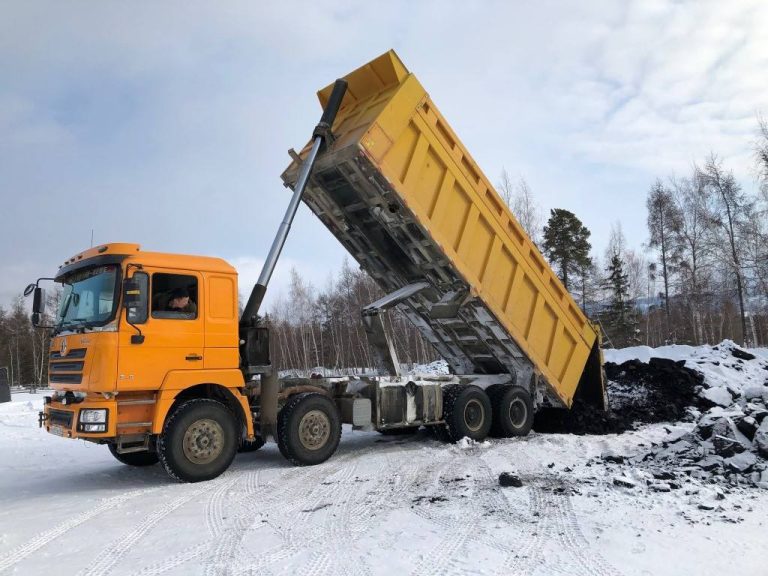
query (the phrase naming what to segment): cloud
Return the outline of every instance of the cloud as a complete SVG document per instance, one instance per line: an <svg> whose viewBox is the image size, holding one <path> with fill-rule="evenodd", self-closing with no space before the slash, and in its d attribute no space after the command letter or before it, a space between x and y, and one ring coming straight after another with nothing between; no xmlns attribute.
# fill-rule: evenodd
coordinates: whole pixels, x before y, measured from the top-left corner
<svg viewBox="0 0 768 576"><path fill-rule="evenodd" d="M503 169L525 176L543 208L562 207L574 210L592 231L597 250L606 242L611 222L621 217L630 245L639 246L645 239L644 196L655 177L689 170L691 163L716 150L747 184L756 110L768 108L768 52L762 39L768 26L768 10L762 1L720 2L601 1L585 3L545 1L533 4L444 1L369 3L341 0L333 3L303 2L210 4L173 2L149 6L109 2L23 2L5 6L0 24L0 179L3 223L0 230L0 305L7 305L16 287L53 271L61 261L88 246L93 229L95 242L136 241L148 250L214 255L258 263L266 254L289 197L278 177L289 161L285 150L305 143L320 114L314 91L393 46L414 71L492 181ZM283 257L316 283L341 262L345 251L307 209L302 206Z"/></svg>

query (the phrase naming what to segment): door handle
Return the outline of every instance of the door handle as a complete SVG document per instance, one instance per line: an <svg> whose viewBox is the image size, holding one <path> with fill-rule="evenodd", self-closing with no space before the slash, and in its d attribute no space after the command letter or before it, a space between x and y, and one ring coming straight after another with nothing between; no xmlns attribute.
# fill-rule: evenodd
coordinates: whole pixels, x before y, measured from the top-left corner
<svg viewBox="0 0 768 576"><path fill-rule="evenodd" d="M186 360L191 361L198 361L203 359L202 355L195 354L191 354L186 356Z"/></svg>

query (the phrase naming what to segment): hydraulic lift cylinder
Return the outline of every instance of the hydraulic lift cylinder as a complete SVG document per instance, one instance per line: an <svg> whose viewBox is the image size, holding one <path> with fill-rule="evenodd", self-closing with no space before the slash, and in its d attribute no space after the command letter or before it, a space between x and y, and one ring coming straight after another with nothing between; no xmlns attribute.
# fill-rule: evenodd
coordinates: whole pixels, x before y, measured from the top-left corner
<svg viewBox="0 0 768 576"><path fill-rule="evenodd" d="M241 317L241 324L254 325L269 282L288 235L317 156L323 146L329 144L331 137L331 129L347 88L347 82L341 79L336 81L330 98L319 123L313 133L313 142L309 153L302 165L295 185L293 194L266 259L257 282L252 291Z"/></svg>

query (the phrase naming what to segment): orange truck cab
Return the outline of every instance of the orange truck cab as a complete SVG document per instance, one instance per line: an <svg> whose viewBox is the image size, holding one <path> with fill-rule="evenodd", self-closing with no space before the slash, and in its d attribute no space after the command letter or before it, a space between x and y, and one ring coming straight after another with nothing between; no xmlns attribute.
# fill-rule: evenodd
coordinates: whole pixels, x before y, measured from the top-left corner
<svg viewBox="0 0 768 576"><path fill-rule="evenodd" d="M237 270L218 258L143 252L137 244L112 243L92 248L66 261L54 278L63 285L49 356L49 382L56 391L47 401L40 422L51 434L100 442L109 439L110 450L121 460L157 462L153 439L161 435L173 407L190 400L214 400L236 417L236 434L246 443L255 441L250 408L239 356ZM198 452L204 461L206 449L188 445L188 453ZM213 442L225 432L222 428L201 443ZM182 297L171 303L174 294Z"/></svg>

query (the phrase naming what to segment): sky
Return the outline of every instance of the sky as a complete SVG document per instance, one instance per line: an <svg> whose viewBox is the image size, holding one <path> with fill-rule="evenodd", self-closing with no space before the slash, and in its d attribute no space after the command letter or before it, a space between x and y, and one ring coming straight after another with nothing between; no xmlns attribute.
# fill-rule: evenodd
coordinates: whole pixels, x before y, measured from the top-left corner
<svg viewBox="0 0 768 576"><path fill-rule="evenodd" d="M95 243L138 242L146 250L220 256L239 268L241 293L249 294L290 197L279 177L289 162L288 149L304 146L321 114L315 91L393 47L417 76L492 183L506 170L513 178L524 177L545 214L554 207L571 210L591 229L594 251L602 255L612 225L620 221L629 246L641 250L647 240L645 197L655 178L689 174L693 164L716 152L748 191L755 188L751 156L759 112L768 113L768 4L761 0L715 1L508 2L391 0L387 2L110 2L0 1L0 306L8 306L28 282L52 274L65 259ZM286 287L292 266L319 289L341 265L346 252L305 206L301 206L267 297L268 305Z"/></svg>

